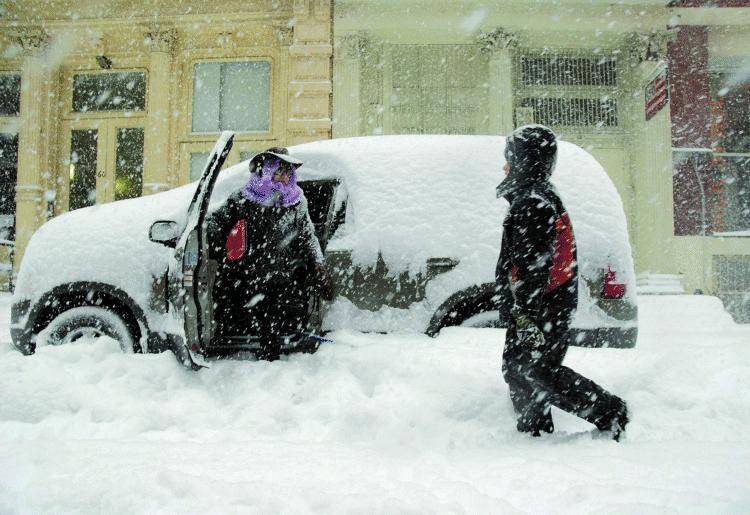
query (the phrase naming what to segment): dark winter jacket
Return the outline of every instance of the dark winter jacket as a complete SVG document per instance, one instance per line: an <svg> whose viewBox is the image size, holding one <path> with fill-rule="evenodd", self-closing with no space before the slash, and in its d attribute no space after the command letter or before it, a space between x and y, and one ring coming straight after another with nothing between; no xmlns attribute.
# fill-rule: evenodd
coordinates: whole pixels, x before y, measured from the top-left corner
<svg viewBox="0 0 750 515"><path fill-rule="evenodd" d="M296 280L301 269L306 269L309 274L316 264L323 263L324 258L307 209L307 202L304 196L298 204L288 207L265 207L250 201L239 192L230 197L224 205L208 218L208 231L211 256L219 261L218 279L231 287L236 280L245 283L250 281L260 284L275 284Z"/></svg>
<svg viewBox="0 0 750 515"><path fill-rule="evenodd" d="M496 270L496 284L501 312L506 318L514 304L517 310L538 322L569 321L577 306L577 292L578 284L576 243L570 219L558 194L549 181L555 163L557 150L555 137L549 130L540 126L526 126L514 132L508 139L506 146L506 158L512 171L498 188L498 195L509 201L510 207L503 223L502 247Z"/></svg>

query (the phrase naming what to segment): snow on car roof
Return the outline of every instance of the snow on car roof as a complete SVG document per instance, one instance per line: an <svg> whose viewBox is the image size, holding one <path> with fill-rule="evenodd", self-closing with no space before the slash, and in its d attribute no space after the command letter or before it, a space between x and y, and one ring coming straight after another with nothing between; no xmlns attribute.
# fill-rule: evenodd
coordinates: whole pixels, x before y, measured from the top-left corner
<svg viewBox="0 0 750 515"><path fill-rule="evenodd" d="M504 177L504 138L495 136L435 136L413 135L348 138L309 143L292 147L290 152L305 163L299 171L302 178L343 177L351 201L352 211L344 229L330 243L329 249L352 249L354 262L373 264L379 251L390 269L416 271L429 257L450 257L476 263L483 268L479 273L489 282L493 279L494 269L485 263L497 259L501 237L501 225L508 203L495 197L495 188ZM597 270L611 266L626 274L633 269L624 211L619 195L600 164L587 152L573 144L561 141L557 165L552 177L571 215L578 244L582 271L591 278Z"/></svg>

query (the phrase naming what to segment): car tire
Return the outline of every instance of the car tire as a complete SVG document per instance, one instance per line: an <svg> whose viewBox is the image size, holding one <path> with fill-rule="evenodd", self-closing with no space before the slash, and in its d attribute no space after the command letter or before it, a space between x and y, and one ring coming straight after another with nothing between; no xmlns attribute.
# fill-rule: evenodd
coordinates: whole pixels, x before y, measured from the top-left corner
<svg viewBox="0 0 750 515"><path fill-rule="evenodd" d="M499 316L499 312L496 310L490 310L488 311L482 311L469 315L457 325L461 327L484 328L497 328L501 327Z"/></svg>
<svg viewBox="0 0 750 515"><path fill-rule="evenodd" d="M62 345L75 342L83 338L94 338L102 336L107 336L115 340L120 344L120 348L126 353L134 353L134 342L131 334L122 318L112 311L97 306L84 306L68 310L55 317L45 329L39 334L38 339L48 345Z"/></svg>

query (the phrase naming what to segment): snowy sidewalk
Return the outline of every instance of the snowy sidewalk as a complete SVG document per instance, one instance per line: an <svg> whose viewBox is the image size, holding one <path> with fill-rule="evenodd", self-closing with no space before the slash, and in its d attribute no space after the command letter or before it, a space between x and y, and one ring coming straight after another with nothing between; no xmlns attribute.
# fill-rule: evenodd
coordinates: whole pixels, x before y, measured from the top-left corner
<svg viewBox="0 0 750 515"><path fill-rule="evenodd" d="M313 355L295 356L281 362L220 362L197 374L183 370L171 355L124 355L107 342L43 349L29 358L11 350L7 342L7 297L0 297L0 393L0 513L142 513L146 512L217 513L289 512L462 513L746 513L750 506L750 327L734 325L714 297L640 297L641 335L636 350L572 348L565 362L628 400L634 416L625 440L619 444L597 437L588 424L556 411L556 434L534 440L516 433L511 405L499 369L502 330L450 329L434 340L420 335L381 335L335 332L336 342Z"/></svg>

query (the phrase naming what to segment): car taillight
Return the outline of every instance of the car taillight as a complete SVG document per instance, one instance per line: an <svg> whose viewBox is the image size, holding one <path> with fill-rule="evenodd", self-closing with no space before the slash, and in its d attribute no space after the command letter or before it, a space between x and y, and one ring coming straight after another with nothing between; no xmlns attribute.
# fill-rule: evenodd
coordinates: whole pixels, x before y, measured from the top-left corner
<svg viewBox="0 0 750 515"><path fill-rule="evenodd" d="M609 266L608 270L605 274L603 284L602 297L606 299L620 299L624 297L626 290L626 285L617 281L616 271L615 273Z"/></svg>

